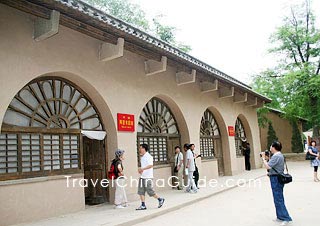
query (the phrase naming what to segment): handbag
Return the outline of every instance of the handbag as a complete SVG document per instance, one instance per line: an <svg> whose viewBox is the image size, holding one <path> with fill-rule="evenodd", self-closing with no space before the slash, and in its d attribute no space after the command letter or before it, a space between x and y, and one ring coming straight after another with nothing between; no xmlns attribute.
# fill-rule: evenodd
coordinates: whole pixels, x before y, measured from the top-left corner
<svg viewBox="0 0 320 226"><path fill-rule="evenodd" d="M272 169L279 175L277 175L279 183L282 184L287 184L291 182L293 181L291 180L293 180L291 175L288 173L288 169L285 158L284 156L284 160L286 168L287 173L280 173L275 169L272 167Z"/></svg>
<svg viewBox="0 0 320 226"><path fill-rule="evenodd" d="M307 151L306 156L306 158L304 159L309 160L315 160L316 158L316 156L312 155L311 155L309 151Z"/></svg>

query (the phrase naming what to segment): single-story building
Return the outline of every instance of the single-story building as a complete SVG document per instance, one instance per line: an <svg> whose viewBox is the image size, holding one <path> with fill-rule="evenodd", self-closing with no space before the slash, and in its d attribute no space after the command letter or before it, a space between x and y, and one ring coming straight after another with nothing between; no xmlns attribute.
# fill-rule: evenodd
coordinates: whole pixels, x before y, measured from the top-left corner
<svg viewBox="0 0 320 226"><path fill-rule="evenodd" d="M256 109L271 100L253 91L249 86L156 38L82 2L74 0L6 0L0 2L0 94L1 98L0 121L0 203L0 226L16 224L83 210L87 204L95 204L113 201L113 189L90 185L84 188L77 183L73 186L67 186L67 178L71 179L99 181L105 179L116 149L125 149L124 169L127 177L138 178L138 145L147 142L154 159L155 178L169 178L172 173L174 146L192 142L202 157L196 160L201 176L210 179L225 175L235 175L244 171L244 158L240 152L241 140L246 138L251 145L252 154L251 165L256 168L261 166L259 155L261 144ZM127 187L129 200L137 199L136 187Z"/></svg>

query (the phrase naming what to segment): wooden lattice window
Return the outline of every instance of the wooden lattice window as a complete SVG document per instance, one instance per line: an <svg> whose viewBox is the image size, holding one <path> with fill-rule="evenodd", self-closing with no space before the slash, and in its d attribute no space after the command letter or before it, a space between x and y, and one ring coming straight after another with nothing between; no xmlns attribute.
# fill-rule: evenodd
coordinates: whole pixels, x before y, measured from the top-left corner
<svg viewBox="0 0 320 226"><path fill-rule="evenodd" d="M25 127L56 128L71 129L102 130L102 125L98 114L96 110L84 93L65 80L59 79L42 79L31 83L21 89L11 102L4 117L4 123L10 125Z"/></svg>
<svg viewBox="0 0 320 226"><path fill-rule="evenodd" d="M0 180L15 179L49 175L81 172L81 138L80 134L81 130L104 130L101 121L96 109L84 92L68 81L60 78L52 77L45 77L32 81L18 92L11 102L5 114L0 136Z"/></svg>
<svg viewBox="0 0 320 226"><path fill-rule="evenodd" d="M246 138L246 134L242 123L240 119L238 117L235 124L235 142L236 154L238 157L242 156L242 140L245 140Z"/></svg>
<svg viewBox="0 0 320 226"><path fill-rule="evenodd" d="M0 174L13 173L17 173L18 171L18 136L15 134L0 134Z"/></svg>
<svg viewBox="0 0 320 226"><path fill-rule="evenodd" d="M138 139L138 143L139 147L141 144L148 144L149 146L149 152L153 157L154 161L158 163L167 163L167 141L166 137L139 137Z"/></svg>
<svg viewBox="0 0 320 226"><path fill-rule="evenodd" d="M203 158L214 158L216 153L215 146L215 142L217 142L217 140L220 140L220 133L218 125L215 119L213 114L207 109L204 113L204 114L201 121L200 132L200 152Z"/></svg>
<svg viewBox="0 0 320 226"><path fill-rule="evenodd" d="M153 156L155 164L163 164L168 163L168 137L180 137L178 127L175 118L170 110L166 104L157 98L153 98L147 103L142 112L139 118L138 127L138 137L137 142L138 146L144 143L149 145L150 150L150 154Z"/></svg>

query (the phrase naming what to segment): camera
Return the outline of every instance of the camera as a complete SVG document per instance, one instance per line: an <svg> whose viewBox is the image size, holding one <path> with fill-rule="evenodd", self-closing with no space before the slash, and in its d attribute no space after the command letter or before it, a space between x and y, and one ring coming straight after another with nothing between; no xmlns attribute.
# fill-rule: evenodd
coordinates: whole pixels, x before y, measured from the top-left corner
<svg viewBox="0 0 320 226"><path fill-rule="evenodd" d="M260 157L262 157L262 153L264 153L267 158L268 156L268 159L271 158L272 154L269 150L265 150L264 152L260 153Z"/></svg>

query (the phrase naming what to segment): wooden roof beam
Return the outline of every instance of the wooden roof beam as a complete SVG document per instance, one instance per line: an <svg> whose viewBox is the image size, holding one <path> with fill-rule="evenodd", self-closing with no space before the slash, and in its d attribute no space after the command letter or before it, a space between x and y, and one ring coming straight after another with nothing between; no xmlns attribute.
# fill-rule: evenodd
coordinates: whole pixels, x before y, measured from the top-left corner
<svg viewBox="0 0 320 226"><path fill-rule="evenodd" d="M147 76L157 74L166 71L167 67L167 58L166 56L162 56L161 59L161 61L149 60L145 61L145 71Z"/></svg>
<svg viewBox="0 0 320 226"><path fill-rule="evenodd" d="M218 88L219 84L219 83L217 79L212 83L213 82L208 82L206 81L200 82L200 88L203 94L204 93L216 91L218 91L219 87Z"/></svg>
<svg viewBox="0 0 320 226"><path fill-rule="evenodd" d="M60 12L53 10L52 10L50 14L50 18L48 19L46 19L38 17L35 19L34 26L34 32L33 36L34 40L39 41L45 40L45 39L49 38L58 33L59 29Z"/></svg>
<svg viewBox="0 0 320 226"><path fill-rule="evenodd" d="M116 45L109 43L102 43L100 46L99 53L99 57L100 61L109 61L123 56L124 44L124 39L122 38L118 38L117 43Z"/></svg>
<svg viewBox="0 0 320 226"><path fill-rule="evenodd" d="M176 81L178 86L187 84L192 83L194 83L196 79L196 70L194 69L192 69L191 73L188 73L184 71L177 72L176 75Z"/></svg>

